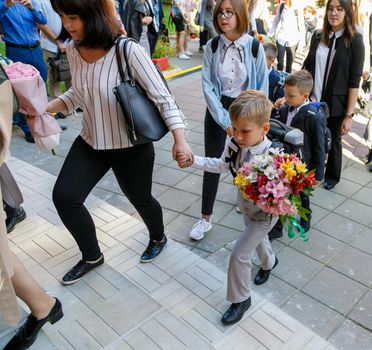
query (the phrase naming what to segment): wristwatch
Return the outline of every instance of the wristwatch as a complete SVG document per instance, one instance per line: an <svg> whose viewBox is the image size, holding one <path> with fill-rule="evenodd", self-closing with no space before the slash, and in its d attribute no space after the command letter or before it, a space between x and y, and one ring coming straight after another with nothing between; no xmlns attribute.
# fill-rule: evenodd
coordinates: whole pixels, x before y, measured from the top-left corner
<svg viewBox="0 0 372 350"><path fill-rule="evenodd" d="M351 119L353 118L355 114L353 113L347 113L346 116L347 117Z"/></svg>

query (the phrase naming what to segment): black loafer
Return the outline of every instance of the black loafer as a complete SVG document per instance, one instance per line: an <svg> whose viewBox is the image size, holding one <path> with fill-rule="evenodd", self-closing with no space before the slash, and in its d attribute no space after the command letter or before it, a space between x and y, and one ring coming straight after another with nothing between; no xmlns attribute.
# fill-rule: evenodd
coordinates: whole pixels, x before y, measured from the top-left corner
<svg viewBox="0 0 372 350"><path fill-rule="evenodd" d="M35 143L35 141L32 135L30 134L25 134L25 140L29 143Z"/></svg>
<svg viewBox="0 0 372 350"><path fill-rule="evenodd" d="M331 183L326 181L325 183L324 181L324 187L326 190L330 190L334 188L336 184Z"/></svg>
<svg viewBox="0 0 372 350"><path fill-rule="evenodd" d="M11 216L6 218L6 225L7 233L9 233L14 230L15 227L17 223L19 223L25 219L27 215L26 214L25 210L20 206L21 207L17 207L14 212L14 215Z"/></svg>
<svg viewBox="0 0 372 350"><path fill-rule="evenodd" d="M251 297L248 298L248 299L244 301L239 303L235 303L231 304L229 308L224 314L221 320L222 323L226 325L230 325L235 323L241 320L244 314L249 308L251 305Z"/></svg>
<svg viewBox="0 0 372 350"><path fill-rule="evenodd" d="M15 335L9 342L5 347L4 350L21 350L29 348L35 341L37 337L38 333L45 323L49 322L53 324L58 321L63 317L63 313L62 306L59 300L55 297L56 301L55 304L49 313L44 319L38 320L31 314L28 317L26 321L20 328Z"/></svg>
<svg viewBox="0 0 372 350"><path fill-rule="evenodd" d="M160 253L163 249L167 242L167 239L165 235L164 238L160 241L156 241L150 240L150 241L146 249L143 253L140 258L140 262L145 263L147 263L153 261Z"/></svg>
<svg viewBox="0 0 372 350"><path fill-rule="evenodd" d="M93 263L89 263L83 260L80 260L70 271L66 273L62 279L62 284L67 285L69 285L78 282L86 273L95 268L103 264L104 262L104 256L102 255L100 259L97 262Z"/></svg>
<svg viewBox="0 0 372 350"><path fill-rule="evenodd" d="M257 274L254 280L254 284L259 285L264 284L269 278L271 271L276 267L278 263L278 260L275 256L275 262L273 268L269 270L263 270L261 267Z"/></svg>

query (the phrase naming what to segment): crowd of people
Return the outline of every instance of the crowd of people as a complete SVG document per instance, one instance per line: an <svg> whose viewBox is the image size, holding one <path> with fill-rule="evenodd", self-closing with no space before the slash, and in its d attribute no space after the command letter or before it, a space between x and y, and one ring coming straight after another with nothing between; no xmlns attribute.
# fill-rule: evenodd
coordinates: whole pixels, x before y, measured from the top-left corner
<svg viewBox="0 0 372 350"><path fill-rule="evenodd" d="M84 202L100 179L111 169L123 193L137 210L149 232L148 246L140 257L141 264L155 260L167 243L161 206L151 193L155 152L152 142L133 146L128 135L122 112L112 89L121 84L116 49L119 39L126 35L137 40L128 43L128 62L123 62L125 72L127 63L139 83L159 111L173 137L172 156L181 168L192 167L204 170L203 177L201 217L190 230L190 239L200 240L213 228L212 215L221 172L235 171L245 161L268 150L272 144L268 137L271 118L279 120L289 127L300 129L304 135L303 161L315 170L315 185L323 184L325 190L332 190L340 180L342 165L342 137L350 132L363 74L364 88L368 89L369 74L363 73L365 55L358 2L354 0L327 0L321 27L312 8L303 9L286 0L278 4L272 24L264 1L227 0L173 1L171 15L177 34L177 54L180 59L189 59L192 54L188 49L187 43L192 11L197 8L197 23L203 36L200 47L203 52L202 84L206 107L204 122L205 157L195 156L185 138L186 119L165 83L161 80L150 58L161 30L164 17L161 0L0 0L0 21L8 59L33 65L49 83L50 97L47 112L67 115L77 109L83 110L82 131L72 144L53 189L53 202L62 221L75 240L82 257L63 277L61 283L65 285L76 283L88 272L104 263L104 256L98 243L95 224ZM230 256L227 285L227 299L231 304L220 321L227 326L238 322L251 305L250 285L253 253L257 252L261 266L253 281L257 286L266 283L278 262L270 241L281 236L283 229L277 216L272 219L252 202L237 194L237 209L242 215L245 227ZM58 299L49 297L10 252L6 239L6 233L27 216L21 206L22 196L14 186L9 197L10 184L2 180L1 185L7 217L0 217L3 224L0 231L0 268L6 271L7 281L0 293L0 307L5 297L13 301L8 306L8 315L15 310L14 292L29 306L31 314L4 349L27 349L35 340L38 332L46 322L54 323L63 317L62 305ZM72 80L65 83L66 91L62 93L59 82L49 77L44 57L52 57L59 51L67 53ZM6 85L7 108L1 111L0 121L14 119L23 128L26 138L31 135L24 121L26 117L12 110L13 100L11 89ZM307 50L302 70L291 73L296 49ZM300 224L306 232L311 228L311 209L309 196L301 195L302 204L309 212L307 220L301 219ZM271 35L275 40L264 45L255 37L259 34ZM328 150L325 143L325 131L328 127L333 140ZM8 134L0 135L4 140L0 154L7 150L10 130ZM328 118L316 105L327 104L329 111ZM3 163L0 169L0 180L9 169ZM235 149L236 158L229 157L231 146ZM14 323L18 318L8 316L7 321ZM368 152L367 161L372 161L372 152Z"/></svg>

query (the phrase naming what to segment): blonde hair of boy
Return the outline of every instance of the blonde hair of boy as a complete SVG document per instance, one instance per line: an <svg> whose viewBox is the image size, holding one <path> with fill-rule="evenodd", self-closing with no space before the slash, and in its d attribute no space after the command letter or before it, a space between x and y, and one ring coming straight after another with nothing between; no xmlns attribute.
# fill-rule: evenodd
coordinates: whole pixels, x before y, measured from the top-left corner
<svg viewBox="0 0 372 350"><path fill-rule="evenodd" d="M251 122L259 126L263 126L265 123L269 123L270 119L270 115L273 107L273 105L263 92L255 90L246 90L241 93L234 101L231 105L229 109L230 119L235 122L238 118L242 118L247 121Z"/></svg>
<svg viewBox="0 0 372 350"><path fill-rule="evenodd" d="M314 85L313 79L310 73L306 70L303 69L292 73L286 77L284 85L285 86L297 87L301 94L307 93L310 94L313 88L313 83Z"/></svg>
<svg viewBox="0 0 372 350"><path fill-rule="evenodd" d="M272 43L267 43L263 45L265 53L266 58L267 58L271 60L275 60L277 56L278 50L276 46Z"/></svg>

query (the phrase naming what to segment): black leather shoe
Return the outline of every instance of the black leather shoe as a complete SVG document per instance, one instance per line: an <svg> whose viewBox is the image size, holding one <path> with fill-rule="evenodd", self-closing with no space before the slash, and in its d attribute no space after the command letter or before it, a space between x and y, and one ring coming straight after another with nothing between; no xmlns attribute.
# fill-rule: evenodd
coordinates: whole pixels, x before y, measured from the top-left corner
<svg viewBox="0 0 372 350"><path fill-rule="evenodd" d="M6 223L7 233L9 233L14 230L15 227L17 223L19 223L25 219L27 215L26 214L25 210L21 206L16 208L13 215L9 217L6 218Z"/></svg>
<svg viewBox="0 0 372 350"><path fill-rule="evenodd" d="M63 317L63 313L62 306L59 300L55 297L56 301L55 304L49 313L44 319L38 320L31 314L28 317L26 321L20 328L15 335L9 342L5 347L4 350L21 350L29 348L35 341L37 337L38 333L45 323L49 322L53 324L58 321Z"/></svg>
<svg viewBox="0 0 372 350"><path fill-rule="evenodd" d="M35 143L35 141L32 135L30 134L25 134L25 140L29 143Z"/></svg>
<svg viewBox="0 0 372 350"><path fill-rule="evenodd" d="M67 114L66 116L65 114L61 112L57 112L55 116L55 119L63 119L67 118Z"/></svg>
<svg viewBox="0 0 372 350"><path fill-rule="evenodd" d="M335 184L325 181L324 183L324 187L326 190L330 190L334 188L336 184Z"/></svg>
<svg viewBox="0 0 372 350"><path fill-rule="evenodd" d="M89 263L85 261L81 260L68 272L63 277L61 282L65 285L69 285L78 282L86 273L95 268L103 264L104 262L104 256L102 255L100 259L97 262L93 263Z"/></svg>
<svg viewBox="0 0 372 350"><path fill-rule="evenodd" d="M231 304L229 308L224 314L221 320L222 323L226 325L230 325L235 323L241 320L244 314L249 308L251 305L251 297L248 298L248 299L244 301L239 303L235 303Z"/></svg>
<svg viewBox="0 0 372 350"><path fill-rule="evenodd" d="M300 223L301 227L303 228L305 233L309 231L310 230L311 222L311 215L308 215L307 219L309 220L305 221L305 220L301 218Z"/></svg>
<svg viewBox="0 0 372 350"><path fill-rule="evenodd" d="M275 256L275 262L273 268L269 270L263 270L261 267L257 274L254 280L254 284L259 285L264 284L269 278L271 271L276 267L278 263L278 260Z"/></svg>
<svg viewBox="0 0 372 350"><path fill-rule="evenodd" d="M147 263L153 261L160 253L163 249L167 242L167 239L165 235L164 238L160 241L156 241L150 240L150 241L146 249L141 256L140 261L141 262L143 263Z"/></svg>

